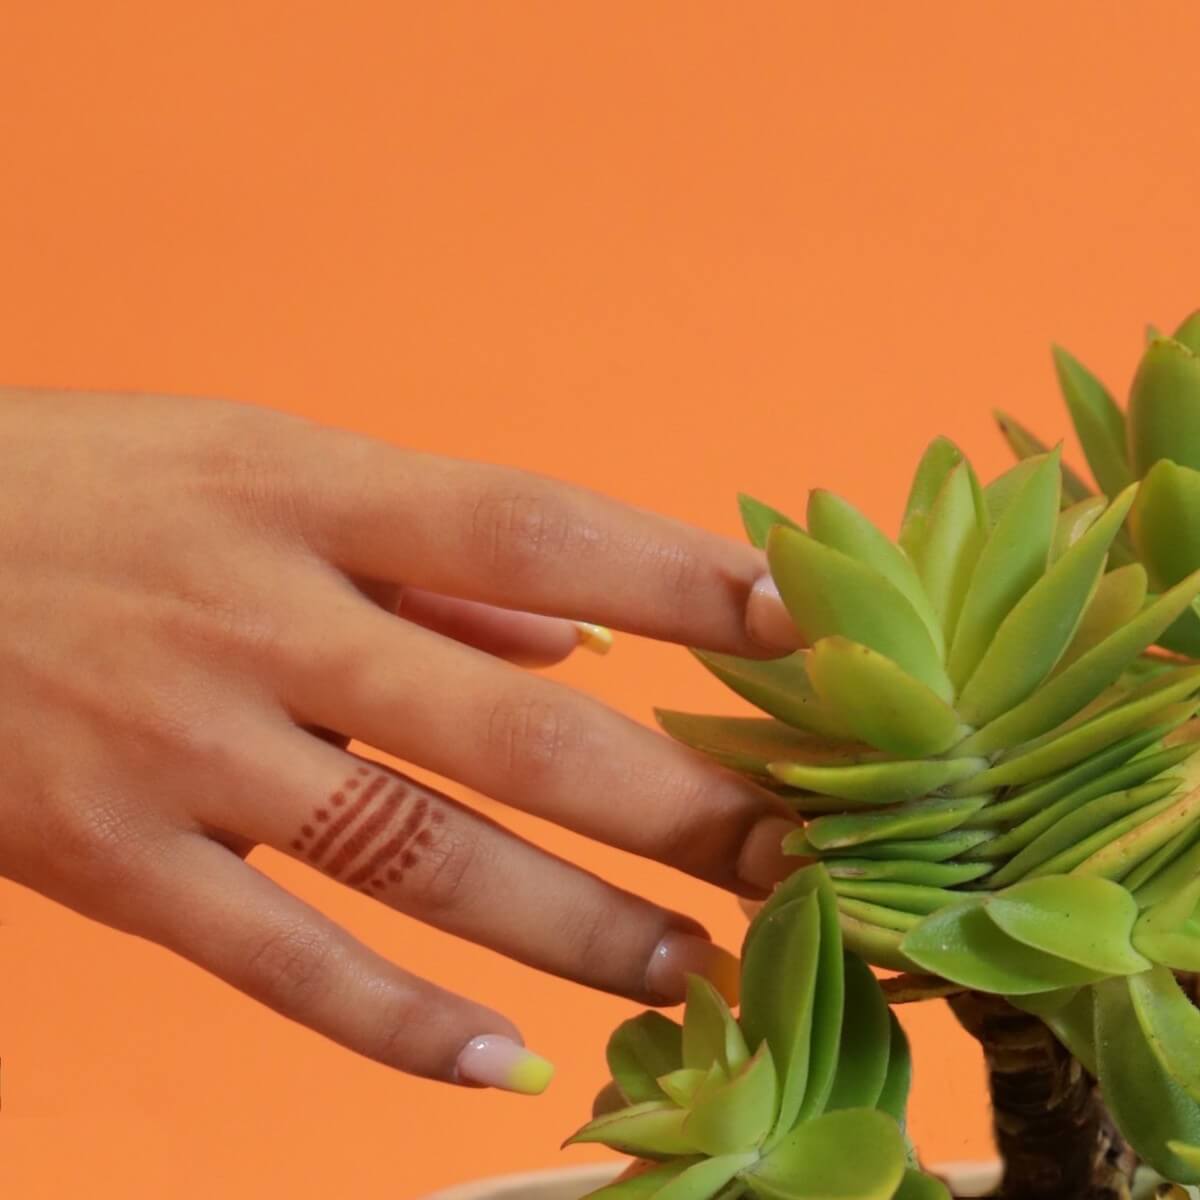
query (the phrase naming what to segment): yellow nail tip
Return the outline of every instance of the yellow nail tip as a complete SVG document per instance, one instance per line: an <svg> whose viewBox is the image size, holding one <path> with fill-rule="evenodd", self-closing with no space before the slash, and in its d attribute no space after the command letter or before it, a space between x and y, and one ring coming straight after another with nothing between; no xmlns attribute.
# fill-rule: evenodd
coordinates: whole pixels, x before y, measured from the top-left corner
<svg viewBox="0 0 1200 1200"><path fill-rule="evenodd" d="M574 622L578 633L580 645L586 649L601 655L607 654L613 645L613 634L611 630L601 625L580 621Z"/></svg>
<svg viewBox="0 0 1200 1200"><path fill-rule="evenodd" d="M555 1067L550 1061L527 1051L521 1060L511 1066L506 1084L511 1091L529 1095L538 1095L545 1091L555 1074Z"/></svg>

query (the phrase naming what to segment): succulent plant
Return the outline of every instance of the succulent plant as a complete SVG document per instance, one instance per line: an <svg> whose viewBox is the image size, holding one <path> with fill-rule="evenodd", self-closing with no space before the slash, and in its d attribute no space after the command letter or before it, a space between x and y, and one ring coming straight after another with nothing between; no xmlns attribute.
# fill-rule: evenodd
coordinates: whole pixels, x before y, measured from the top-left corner
<svg viewBox="0 0 1200 1200"><path fill-rule="evenodd" d="M652 1010L623 1023L611 1037L607 1054L618 1106L587 1123L569 1141L604 1144L657 1162L649 1170L593 1192L594 1200L728 1200L747 1195L763 1200L942 1200L950 1195L942 1183L917 1169L902 1129L911 1070L908 1043L869 968L843 950L834 892L823 866L799 870L774 892L747 932L742 955L742 1002L737 1019L711 984L692 975L682 1026Z"/></svg>
<svg viewBox="0 0 1200 1200"><path fill-rule="evenodd" d="M1124 521L1140 504L1137 484L1118 477L1115 497L1074 496L1056 450L1032 454L984 488L958 448L939 438L921 460L895 542L847 502L824 490L811 493L804 528L775 509L744 496L741 509L750 540L766 549L771 572L808 648L767 662L696 652L702 664L764 715L735 717L659 711L659 721L669 734L774 790L806 820L785 842L785 850L824 867L845 946L875 966L910 973L900 993L949 994L961 1021L980 1035L991 1058L1003 1049L993 1016L978 1017L970 997L1002 997L1001 1026L1012 1017L1053 1033L1043 1066L1075 1080L1057 1101L1095 1114L1071 1118L1093 1138L1125 1137L1130 1145L1085 1145L1078 1190L1032 1191L1012 1172L1002 1195L1125 1195L1137 1157L1182 1184L1200 1181L1200 1053L1200 1016L1173 973L1200 971L1200 732L1190 721L1200 704L1200 668L1142 656L1192 609L1200 590L1200 570L1151 595L1146 570L1117 547L1121 566L1107 570ZM769 986L797 1004L789 978L777 972ZM998 1126L1030 1132L997 1104ZM1061 1175L1070 1154L1042 1154ZM746 1004L759 1004L753 974ZM1047 1129L1064 1117L1046 1112Z"/></svg>
<svg viewBox="0 0 1200 1200"><path fill-rule="evenodd" d="M1117 557L1122 562L1139 561L1147 571L1151 589L1163 592L1200 567L1200 310L1185 319L1169 338L1150 328L1147 343L1132 383L1126 412L1122 412L1107 388L1066 350L1055 348L1054 357L1060 386L1087 461L1100 493L1113 498L1136 479L1144 481L1129 517L1129 533L1118 538ZM1159 640L1164 647L1200 659L1200 616L1188 609ZM1046 447L1012 417L998 413L1001 430L1020 458L1041 453ZM1064 478L1064 497L1073 505L1094 502L1092 490L1077 476L1068 472Z"/></svg>

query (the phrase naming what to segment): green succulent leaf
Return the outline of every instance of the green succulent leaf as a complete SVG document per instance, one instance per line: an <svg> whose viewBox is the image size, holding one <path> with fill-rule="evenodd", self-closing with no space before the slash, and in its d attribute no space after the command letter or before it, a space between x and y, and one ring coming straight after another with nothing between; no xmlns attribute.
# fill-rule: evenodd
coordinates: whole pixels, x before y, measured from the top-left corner
<svg viewBox="0 0 1200 1200"><path fill-rule="evenodd" d="M1130 939L1138 914L1136 902L1123 887L1106 879L1082 876L1048 876L1016 884L986 899L987 915L1002 931L1023 944L1069 962L1108 975L1130 975L1147 969L1151 964L1133 948Z"/></svg>
<svg viewBox="0 0 1200 1200"><path fill-rule="evenodd" d="M693 656L725 685L764 712L793 727L837 739L848 739L851 733L823 709L806 673L807 652L799 652L773 659L756 660L692 649Z"/></svg>
<svg viewBox="0 0 1200 1200"><path fill-rule="evenodd" d="M894 1012L889 1007L888 1014L890 1040L886 1076L875 1106L893 1117L903 1130L906 1122L908 1098L912 1080L912 1058L908 1039Z"/></svg>
<svg viewBox="0 0 1200 1200"><path fill-rule="evenodd" d="M795 529L801 528L798 524L778 510L742 492L738 497L740 511L744 527L749 541L758 549L764 548L771 529L776 525L782 525Z"/></svg>
<svg viewBox="0 0 1200 1200"><path fill-rule="evenodd" d="M1193 353L1200 354L1200 309L1193 312L1181 323L1172 336L1173 340L1190 349Z"/></svg>
<svg viewBox="0 0 1200 1200"><path fill-rule="evenodd" d="M689 1107L700 1088L709 1077L712 1072L697 1068L679 1068L658 1077L656 1081L659 1088L666 1097L681 1107Z"/></svg>
<svg viewBox="0 0 1200 1200"><path fill-rule="evenodd" d="M711 1158L691 1165L681 1174L670 1180L660 1189L650 1194L654 1200L709 1200L717 1195L744 1168L754 1161L756 1156L752 1154L731 1154Z"/></svg>
<svg viewBox="0 0 1200 1200"><path fill-rule="evenodd" d="M901 839L873 841L842 847L833 847L825 852L827 866L837 861L839 857L863 855L879 861L910 861L942 864L960 856L967 855L994 838L994 834L987 830L976 830L964 828L916 839ZM961 806L968 803L967 813L978 812L984 801L976 799L969 802L959 801L937 801L933 803L945 806ZM963 809L959 807L957 819L961 821ZM785 839L785 846L796 834Z"/></svg>
<svg viewBox="0 0 1200 1200"><path fill-rule="evenodd" d="M944 1183L934 1177L914 1169L908 1169L900 1186L892 1200L952 1200L951 1194Z"/></svg>
<svg viewBox="0 0 1200 1200"><path fill-rule="evenodd" d="M834 887L839 899L848 898L865 901L903 912L922 915L936 911L959 898L961 894L938 886L929 886L892 881L850 880L835 878Z"/></svg>
<svg viewBox="0 0 1200 1200"><path fill-rule="evenodd" d="M1095 1033L1095 990L1091 987L1077 988L1074 996L1066 1005L1044 1014L1042 1018L1057 1038L1094 1078L1100 1073L1097 1063Z"/></svg>
<svg viewBox="0 0 1200 1200"><path fill-rule="evenodd" d="M951 470L934 500L924 525L919 543L907 546L920 575L923 589L944 632L936 643L943 653L947 639L952 637L976 560L986 538L987 523L981 490L969 463L963 461Z"/></svg>
<svg viewBox="0 0 1200 1200"><path fill-rule="evenodd" d="M1129 448L1134 473L1144 477L1159 460L1168 460L1193 469L1200 469L1200 357L1186 345L1169 338L1159 338L1152 342L1145 351L1131 387L1129 406Z"/></svg>
<svg viewBox="0 0 1200 1200"><path fill-rule="evenodd" d="M1065 350L1055 346L1053 357L1061 388L1090 468L1101 490L1111 497L1119 493L1134 480L1126 456L1126 436L1124 415L1102 383Z"/></svg>
<svg viewBox="0 0 1200 1200"><path fill-rule="evenodd" d="M1165 459L1153 463L1143 480L1130 514L1130 526L1134 545L1140 560L1148 570L1151 586L1160 591L1181 581L1200 567L1200 470Z"/></svg>
<svg viewBox="0 0 1200 1200"><path fill-rule="evenodd" d="M699 1149L682 1131L688 1112L667 1101L648 1101L598 1117L585 1125L567 1140L565 1145L599 1143L632 1155L655 1159L678 1155L695 1155Z"/></svg>
<svg viewBox="0 0 1200 1200"><path fill-rule="evenodd" d="M881 753L859 743L835 741L803 733L777 720L769 718L716 716L655 709L655 716L661 728L671 737L721 763L744 773L770 778L767 764L783 759L829 765L867 761L881 757Z"/></svg>
<svg viewBox="0 0 1200 1200"><path fill-rule="evenodd" d="M967 796L959 798L926 798L867 813L848 812L821 816L809 822L805 828L805 835L811 845L822 851L863 847L896 839L936 838L955 829L981 810L988 802L988 796ZM904 852L910 854L916 841L905 841ZM946 844L932 844L930 850L938 850Z"/></svg>
<svg viewBox="0 0 1200 1200"><path fill-rule="evenodd" d="M988 764L984 758L961 757L949 759L903 760L877 762L841 767L825 767L785 761L768 764L772 776L786 785L843 801L843 805L830 805L826 807L873 806L909 801L951 785L967 782L984 771ZM819 811L816 805L810 805L806 811Z"/></svg>
<svg viewBox="0 0 1200 1200"><path fill-rule="evenodd" d="M787 609L809 643L837 634L868 646L894 661L945 699L952 691L941 665L941 657L927 629L909 600L878 571L802 532L776 526L768 538L767 553L771 572Z"/></svg>
<svg viewBox="0 0 1200 1200"><path fill-rule="evenodd" d="M910 558L863 514L846 500L825 489L812 489L806 513L808 532L820 542L872 568L885 578L907 599L923 622L939 654L944 650L942 628Z"/></svg>
<svg viewBox="0 0 1200 1200"><path fill-rule="evenodd" d="M776 1072L768 1043L763 1042L751 1059L730 1078L711 1088L703 1086L695 1096L683 1128L684 1135L705 1153L716 1156L749 1151L758 1146L772 1128L777 1112L778 1093Z"/></svg>
<svg viewBox="0 0 1200 1200"><path fill-rule="evenodd" d="M1184 993L1172 972L1160 966L1129 979L1129 992L1133 1007L1150 1048L1164 1071L1196 1102L1200 1102L1200 1011Z"/></svg>
<svg viewBox="0 0 1200 1200"><path fill-rule="evenodd" d="M825 864L833 880L860 881L882 881L917 885L929 888L946 888L970 882L993 869L986 862L942 862L914 860L862 858L829 858Z"/></svg>
<svg viewBox="0 0 1200 1200"><path fill-rule="evenodd" d="M913 559L923 539L925 527L931 510L951 471L965 459L962 452L946 438L938 437L926 448L914 475L902 520L898 543Z"/></svg>
<svg viewBox="0 0 1200 1200"><path fill-rule="evenodd" d="M923 683L907 673L895 661L865 646L837 636L820 639L812 648L807 665L808 676L823 705L862 742L888 752L913 758L941 753L961 739L962 725L953 708Z"/></svg>
<svg viewBox="0 0 1200 1200"><path fill-rule="evenodd" d="M657 1080L661 1076L679 1069L682 1065L682 1029L678 1024L658 1012L647 1011L620 1024L609 1039L606 1055L612 1078L629 1104L663 1100L664 1093Z"/></svg>
<svg viewBox="0 0 1200 1200"><path fill-rule="evenodd" d="M1057 520L1050 553L1050 563L1055 562L1091 527L1108 506L1104 496L1092 496L1062 509Z"/></svg>
<svg viewBox="0 0 1200 1200"><path fill-rule="evenodd" d="M685 1014L682 1031L682 1067L706 1070L715 1062L728 1074L738 1071L749 1058L749 1051L741 1029L722 996L708 980L698 975L688 975Z"/></svg>
<svg viewBox="0 0 1200 1200"><path fill-rule="evenodd" d="M905 1140L893 1118L874 1109L846 1109L826 1114L813 1121L798 1126L742 1176L759 1200L891 1200L906 1172Z"/></svg>
<svg viewBox="0 0 1200 1200"><path fill-rule="evenodd" d="M1003 619L961 693L957 706L960 716L971 725L981 726L1027 698L1049 673L1073 637L1090 598L1101 577L1109 546L1134 500L1132 487L1115 499L1104 515L1033 584ZM1099 692L1103 684L1096 687L1093 696Z"/></svg>
<svg viewBox="0 0 1200 1200"><path fill-rule="evenodd" d="M1061 478L1058 452L1030 462L1029 471L999 517L978 556L962 606L947 661L950 678L961 689L971 677L1005 617L1045 572L1059 509Z"/></svg>
<svg viewBox="0 0 1200 1200"><path fill-rule="evenodd" d="M1060 674L1085 653L1104 641L1134 619L1144 609L1148 587L1146 569L1139 563L1132 563L1110 571L1103 576L1085 612L1074 637L1054 668L1054 675Z"/></svg>
<svg viewBox="0 0 1200 1200"><path fill-rule="evenodd" d="M925 970L979 991L1016 996L1039 993L1094 982L1101 974L1026 945L1009 936L992 921L981 898L973 898L930 915L903 938L901 951Z"/></svg>
<svg viewBox="0 0 1200 1200"><path fill-rule="evenodd" d="M892 1033L888 1006L879 985L869 967L854 954L846 954L844 960L845 982L845 1004L837 1071L826 1107L827 1111L876 1107L887 1079Z"/></svg>
<svg viewBox="0 0 1200 1200"><path fill-rule="evenodd" d="M1166 1177L1185 1183L1200 1182L1200 1169L1171 1150L1170 1142L1200 1143L1200 1108L1170 1076L1149 1043L1133 1003L1130 979L1107 980L1095 987L1095 1038L1098 1075L1107 1105L1126 1139L1141 1157Z"/></svg>
<svg viewBox="0 0 1200 1200"><path fill-rule="evenodd" d="M879 907L852 901L844 901L838 913L845 947L865 960L885 968L903 972L917 971L919 967L900 950L906 930L890 928L874 919ZM903 914L907 919L912 920L911 914Z"/></svg>
<svg viewBox="0 0 1200 1200"><path fill-rule="evenodd" d="M998 411L993 414L1001 433L1018 459L1023 460L1048 453L1050 448L1010 415ZM1064 464L1062 468L1063 500L1069 504L1075 504L1093 495L1092 489L1069 467Z"/></svg>
<svg viewBox="0 0 1200 1200"><path fill-rule="evenodd" d="M658 1195L666 1184L679 1176L698 1161L707 1161L692 1158L675 1160L657 1165L638 1175L627 1179L622 1179L589 1193L584 1200L651 1200Z"/></svg>

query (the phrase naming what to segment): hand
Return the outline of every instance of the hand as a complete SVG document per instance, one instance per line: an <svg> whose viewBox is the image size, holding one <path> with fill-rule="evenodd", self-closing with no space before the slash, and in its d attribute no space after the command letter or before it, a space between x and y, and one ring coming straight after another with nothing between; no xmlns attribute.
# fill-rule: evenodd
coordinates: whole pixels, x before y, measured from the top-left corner
<svg viewBox="0 0 1200 1200"><path fill-rule="evenodd" d="M133 396L0 392L0 723L0 873L98 920L165 945L278 1011L369 1057L421 1076L539 1091L549 1074L507 1018L422 980L384 959L244 861L256 844L267 844L392 907L544 970L650 1004L679 1002L686 970L703 972L731 988L734 964L694 923L543 852L450 798L345 750L350 737L579 832L755 897L787 870L777 847L786 824L770 795L575 691L510 665L556 662L578 644L581 618L645 635L749 656L781 651L794 636L757 550L516 470L432 457L243 404Z"/></svg>

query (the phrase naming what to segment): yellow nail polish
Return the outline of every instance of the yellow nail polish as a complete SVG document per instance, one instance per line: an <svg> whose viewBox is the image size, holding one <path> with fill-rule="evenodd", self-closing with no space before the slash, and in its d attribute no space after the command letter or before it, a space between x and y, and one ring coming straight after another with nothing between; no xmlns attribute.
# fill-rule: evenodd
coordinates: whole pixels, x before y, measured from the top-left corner
<svg viewBox="0 0 1200 1200"><path fill-rule="evenodd" d="M492 1087L527 1095L537 1095L546 1090L555 1072L553 1064L510 1038L500 1035L483 1035L468 1042L459 1055L456 1066L456 1076L460 1081Z"/></svg>
<svg viewBox="0 0 1200 1200"><path fill-rule="evenodd" d="M594 653L602 655L607 654L613 645L613 634L611 630L601 625L576 620L574 623L578 631L580 645Z"/></svg>

